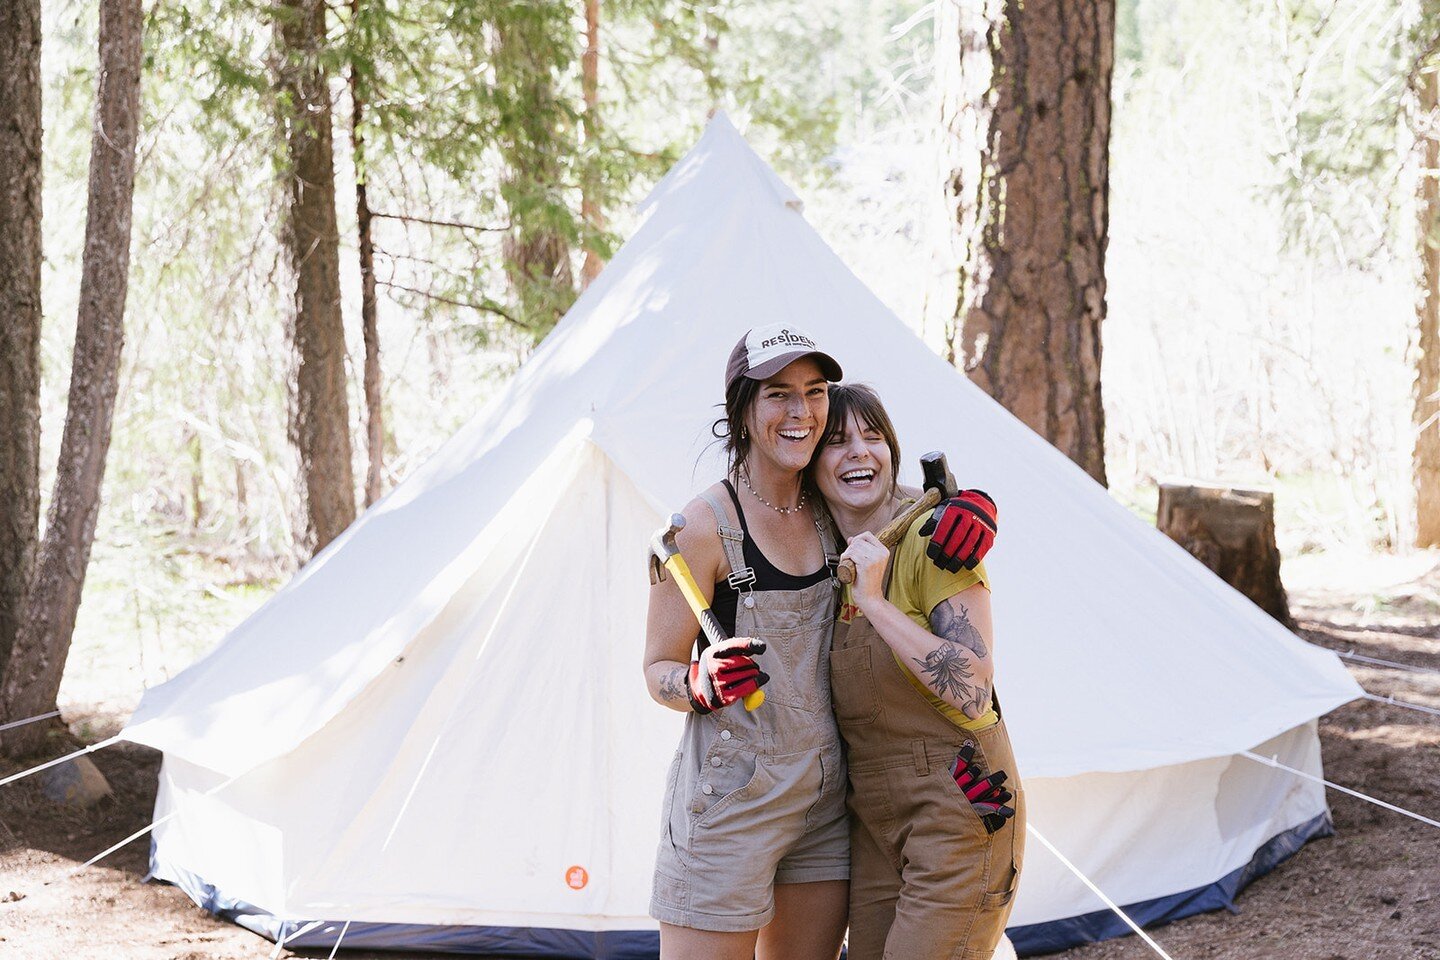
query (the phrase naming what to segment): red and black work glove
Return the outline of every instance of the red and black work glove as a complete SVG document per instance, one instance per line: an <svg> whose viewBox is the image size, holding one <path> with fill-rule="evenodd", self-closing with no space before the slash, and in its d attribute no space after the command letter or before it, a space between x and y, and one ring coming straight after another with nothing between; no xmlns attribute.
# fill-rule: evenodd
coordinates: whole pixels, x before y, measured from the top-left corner
<svg viewBox="0 0 1440 960"><path fill-rule="evenodd" d="M989 551L997 533L997 507L989 495L978 489L964 490L956 497L942 501L919 530L920 535L930 538L926 554L937 567L955 573L962 569L973 570Z"/></svg>
<svg viewBox="0 0 1440 960"><path fill-rule="evenodd" d="M987 776L981 776L981 768L974 761L974 744L966 743L958 753L950 772L956 783L969 801L989 833L997 832L1016 812L1008 804L1013 798L1013 794L1001 786L1009 776L1003 771L997 771Z"/></svg>
<svg viewBox="0 0 1440 960"><path fill-rule="evenodd" d="M742 699L762 687L770 678L752 657L765 653L766 645L762 639L740 637L707 647L697 660L691 662L687 684L690 703L694 712L706 714Z"/></svg>

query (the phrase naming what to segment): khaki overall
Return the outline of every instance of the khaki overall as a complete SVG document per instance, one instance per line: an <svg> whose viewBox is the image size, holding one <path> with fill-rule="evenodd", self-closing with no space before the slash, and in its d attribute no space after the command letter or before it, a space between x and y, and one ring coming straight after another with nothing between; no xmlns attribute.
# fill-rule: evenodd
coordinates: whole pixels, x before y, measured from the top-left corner
<svg viewBox="0 0 1440 960"><path fill-rule="evenodd" d="M740 572L735 635L763 638L768 646L759 663L770 676L763 705L749 713L738 702L707 715L690 714L667 781L650 914L662 922L701 930L747 931L760 929L774 916L774 884L842 880L849 876L849 837L845 805L846 771L830 697L828 661L838 584L831 576L801 590L745 590L743 534L731 505L708 493L701 495L719 519L719 532L731 570ZM829 521L818 525L827 560L836 557Z"/></svg>
<svg viewBox="0 0 1440 960"><path fill-rule="evenodd" d="M848 955L852 960L990 960L1008 920L1023 855L1025 807L1015 761L1003 720L979 732L958 728L929 704L900 669L890 648L863 616L836 624L831 661L831 687L848 753L851 821L851 874ZM986 775L998 769L1006 770L1016 815L991 835L948 771L966 740L976 744L975 759Z"/></svg>

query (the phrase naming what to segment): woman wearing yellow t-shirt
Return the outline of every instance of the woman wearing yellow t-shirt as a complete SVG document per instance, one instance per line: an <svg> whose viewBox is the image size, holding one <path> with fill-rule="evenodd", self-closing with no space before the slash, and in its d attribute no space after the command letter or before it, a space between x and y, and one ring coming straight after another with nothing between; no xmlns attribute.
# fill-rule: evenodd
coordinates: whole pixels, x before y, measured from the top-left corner
<svg viewBox="0 0 1440 960"><path fill-rule="evenodd" d="M988 578L983 566L951 573L929 562L918 519L891 554L874 534L902 511L908 498L896 483L900 455L894 429L874 391L859 385L832 385L827 429L810 471L858 569L855 585L842 593L831 658L831 690L849 761L851 823L850 958L876 960L882 957L989 959L1003 935L1022 861L1025 807L1013 753L993 696L994 676Z"/></svg>

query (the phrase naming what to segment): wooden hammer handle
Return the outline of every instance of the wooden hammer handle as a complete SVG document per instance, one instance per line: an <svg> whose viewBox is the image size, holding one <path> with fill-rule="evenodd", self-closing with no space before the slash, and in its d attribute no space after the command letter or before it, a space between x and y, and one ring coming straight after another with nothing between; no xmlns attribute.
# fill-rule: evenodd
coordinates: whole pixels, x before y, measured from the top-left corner
<svg viewBox="0 0 1440 960"><path fill-rule="evenodd" d="M893 549L916 519L934 509L942 499L942 493L937 487L926 490L918 501L895 518L880 531L878 538L887 549ZM840 561L837 570L837 577L843 584L853 584L856 578L856 568L854 562L847 557Z"/></svg>

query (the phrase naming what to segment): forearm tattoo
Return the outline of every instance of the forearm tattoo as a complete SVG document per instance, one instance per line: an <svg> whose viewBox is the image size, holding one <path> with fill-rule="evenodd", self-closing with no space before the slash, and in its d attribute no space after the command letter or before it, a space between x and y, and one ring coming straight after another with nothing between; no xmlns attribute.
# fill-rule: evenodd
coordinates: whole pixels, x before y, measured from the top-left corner
<svg viewBox="0 0 1440 960"><path fill-rule="evenodd" d="M688 700L687 668L677 667L661 677L659 687L659 694L662 699L668 701L681 701Z"/></svg>
<svg viewBox="0 0 1440 960"><path fill-rule="evenodd" d="M967 716L978 718L988 706L990 699L990 683L976 680L970 668L972 660L983 659L987 654L984 642L978 630L969 622L966 609L961 605L958 615L947 601L937 606L931 613L932 631L944 641L923 659L913 658L932 688L943 697L957 703Z"/></svg>

